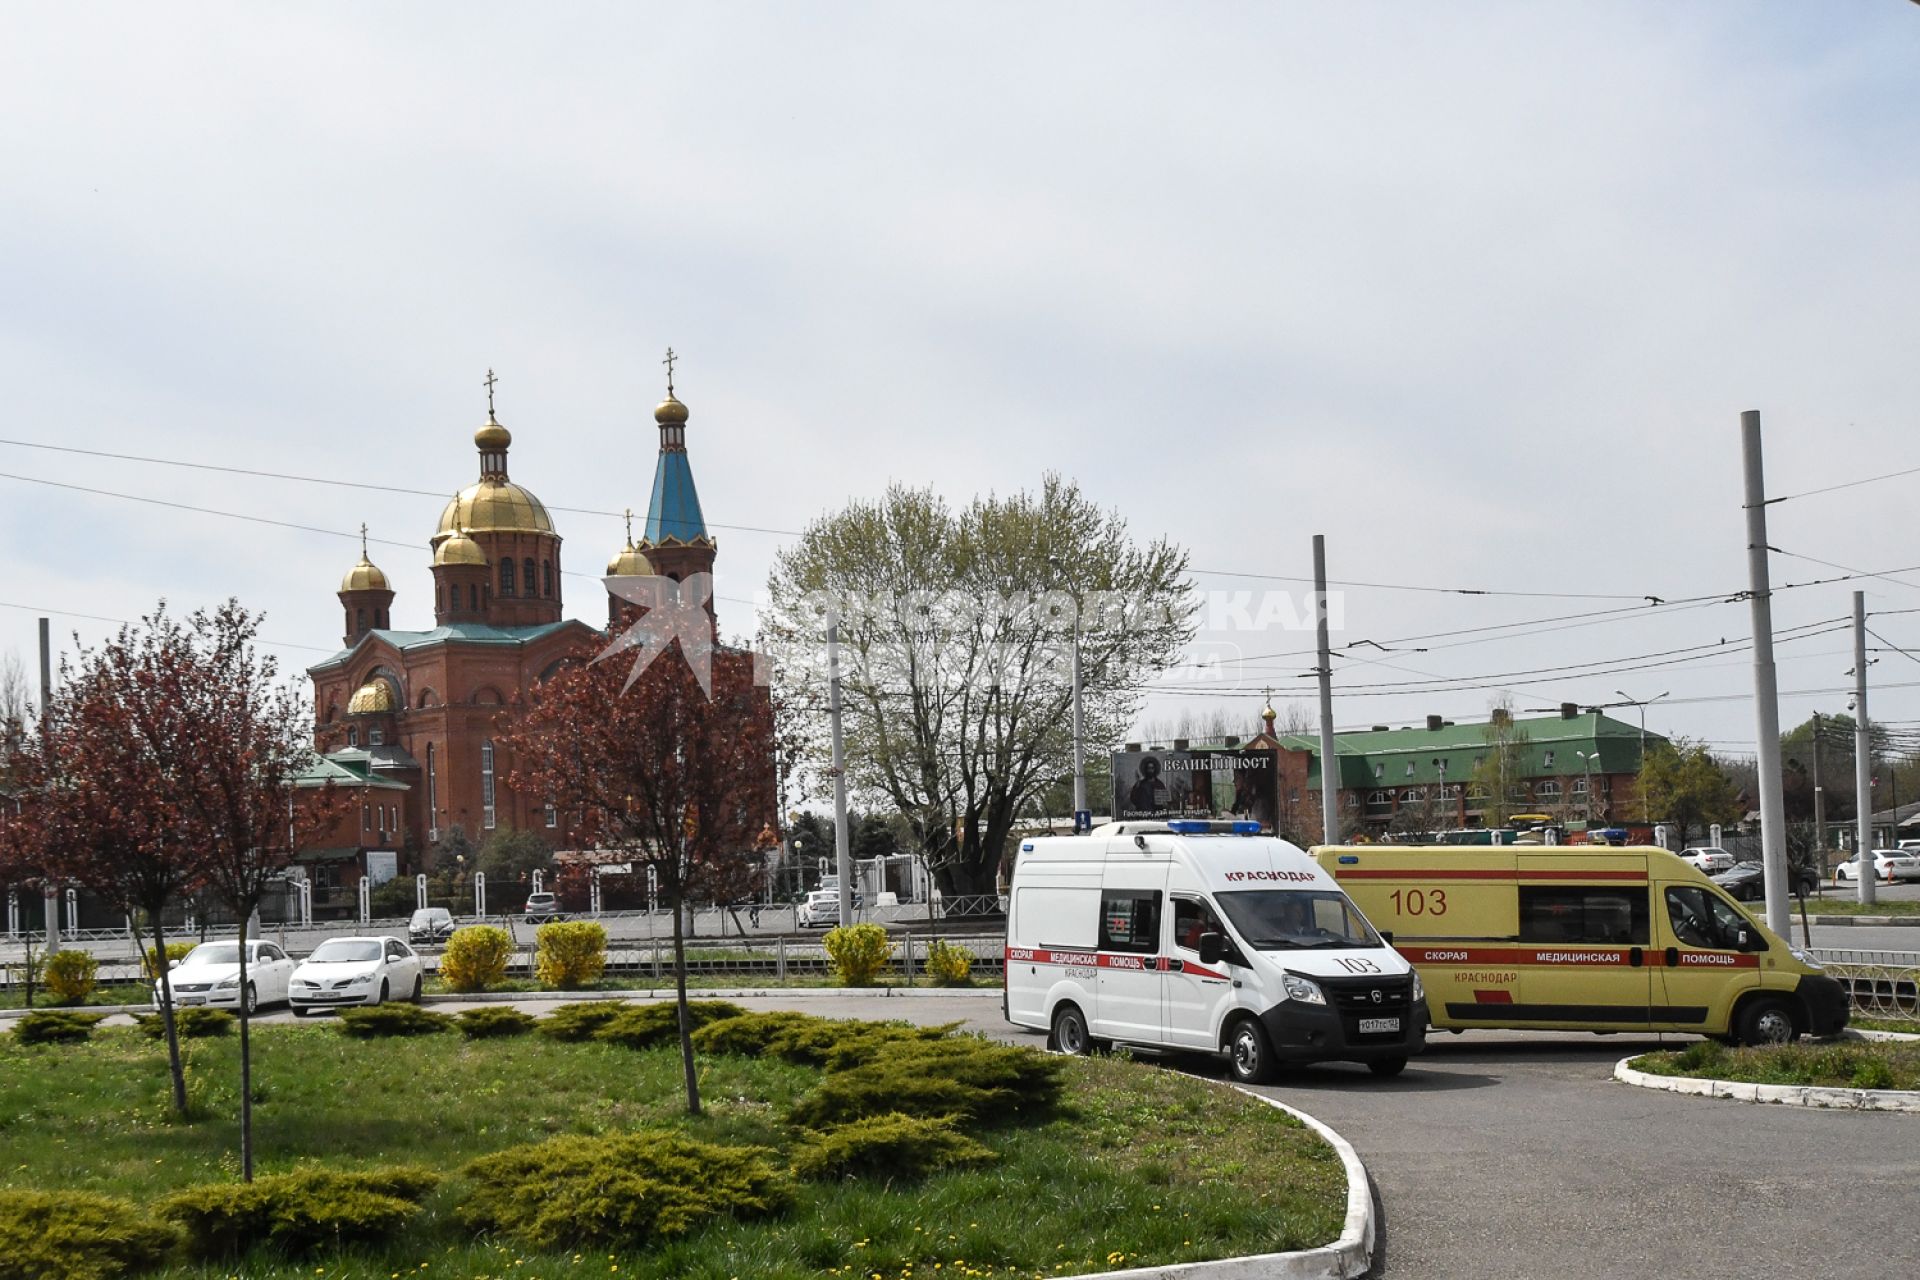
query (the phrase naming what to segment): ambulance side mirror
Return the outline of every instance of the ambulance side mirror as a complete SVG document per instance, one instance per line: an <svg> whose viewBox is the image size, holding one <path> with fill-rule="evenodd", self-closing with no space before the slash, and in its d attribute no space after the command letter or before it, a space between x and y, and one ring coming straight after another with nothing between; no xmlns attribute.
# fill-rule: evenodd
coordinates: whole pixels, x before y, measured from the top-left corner
<svg viewBox="0 0 1920 1280"><path fill-rule="evenodd" d="M1221 963L1226 953L1226 940L1223 935L1217 932L1202 933L1198 940L1198 953L1202 963L1210 965Z"/></svg>

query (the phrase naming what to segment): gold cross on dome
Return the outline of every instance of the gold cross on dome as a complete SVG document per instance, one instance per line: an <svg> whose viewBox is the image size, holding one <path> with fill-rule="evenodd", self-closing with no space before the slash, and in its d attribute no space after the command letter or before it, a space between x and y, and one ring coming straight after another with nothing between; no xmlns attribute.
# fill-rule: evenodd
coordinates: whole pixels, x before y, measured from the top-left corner
<svg viewBox="0 0 1920 1280"><path fill-rule="evenodd" d="M365 560L368 554L368 527L363 521L360 526L360 532L362 540L362 559Z"/></svg>
<svg viewBox="0 0 1920 1280"><path fill-rule="evenodd" d="M629 547L632 547L631 524L634 515L633 510L629 507L624 512L626 527L626 542Z"/></svg>
<svg viewBox="0 0 1920 1280"><path fill-rule="evenodd" d="M489 418L494 417L494 387L497 381L494 371L490 367L482 384L487 388Z"/></svg>
<svg viewBox="0 0 1920 1280"><path fill-rule="evenodd" d="M678 358L672 348L667 347L665 359L661 362L667 367L667 390L670 398L674 391L673 382L673 371Z"/></svg>

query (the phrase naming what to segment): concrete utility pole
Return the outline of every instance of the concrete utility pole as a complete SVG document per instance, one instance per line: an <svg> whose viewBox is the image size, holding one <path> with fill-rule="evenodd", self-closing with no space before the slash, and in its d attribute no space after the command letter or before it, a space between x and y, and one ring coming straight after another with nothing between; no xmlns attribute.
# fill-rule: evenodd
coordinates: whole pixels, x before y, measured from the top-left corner
<svg viewBox="0 0 1920 1280"><path fill-rule="evenodd" d="M43 747L47 744L50 725L52 678L50 631L50 619L43 617L38 619L38 655L39 659L41 740ZM46 954L50 956L60 949L60 931L56 890L49 883L44 895Z"/></svg>
<svg viewBox="0 0 1920 1280"><path fill-rule="evenodd" d="M1789 900L1791 891L1788 880L1776 676L1772 641L1770 588L1760 413L1751 409L1741 414L1741 427L1749 571L1749 601L1754 642L1753 659L1763 859L1763 879L1769 929L1785 938L1790 928Z"/></svg>
<svg viewBox="0 0 1920 1280"><path fill-rule="evenodd" d="M1815 834L1815 849L1821 861L1820 869L1824 878L1827 843L1826 809L1822 776L1822 724L1820 712L1813 713L1812 773Z"/></svg>
<svg viewBox="0 0 1920 1280"><path fill-rule="evenodd" d="M1083 731L1083 694L1080 641L1079 610L1076 600L1072 649L1072 705L1074 834L1080 834L1091 827L1086 784Z"/></svg>
<svg viewBox="0 0 1920 1280"><path fill-rule="evenodd" d="M854 923L852 873L847 818L844 748L842 725L841 690L837 615L829 619L827 638L830 687L831 754L834 783L834 811L836 868L839 890L839 925L846 926Z"/></svg>
<svg viewBox="0 0 1920 1280"><path fill-rule="evenodd" d="M1339 843L1338 773L1332 706L1330 645L1326 563L1324 535L1316 534L1313 538L1320 730L1320 742L1323 824L1323 842L1330 845Z"/></svg>
<svg viewBox="0 0 1920 1280"><path fill-rule="evenodd" d="M1876 864L1873 857L1872 816L1872 769L1867 694L1866 630L1863 591L1854 591L1853 596L1856 719L1855 724L1855 765L1857 805L1857 844L1856 881L1858 902L1865 904L1876 902Z"/></svg>

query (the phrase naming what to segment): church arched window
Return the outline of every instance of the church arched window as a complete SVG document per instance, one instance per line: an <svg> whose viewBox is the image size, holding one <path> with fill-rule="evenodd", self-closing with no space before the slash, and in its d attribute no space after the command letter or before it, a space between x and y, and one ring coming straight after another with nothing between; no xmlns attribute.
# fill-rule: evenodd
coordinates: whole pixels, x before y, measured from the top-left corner
<svg viewBox="0 0 1920 1280"><path fill-rule="evenodd" d="M356 635L363 633L366 629L366 616L364 608L360 608L355 610L355 631Z"/></svg>
<svg viewBox="0 0 1920 1280"><path fill-rule="evenodd" d="M536 561L530 557L523 561L523 575L524 593L529 598L535 597L538 591L536 572Z"/></svg>
<svg viewBox="0 0 1920 1280"><path fill-rule="evenodd" d="M495 749L492 740L485 740L482 745L481 756L482 803L483 809L483 828L489 830L495 829L497 819L495 773Z"/></svg>
<svg viewBox="0 0 1920 1280"><path fill-rule="evenodd" d="M515 571L515 561L510 557L503 557L500 563L499 584L499 591L502 597L511 597L516 594Z"/></svg>

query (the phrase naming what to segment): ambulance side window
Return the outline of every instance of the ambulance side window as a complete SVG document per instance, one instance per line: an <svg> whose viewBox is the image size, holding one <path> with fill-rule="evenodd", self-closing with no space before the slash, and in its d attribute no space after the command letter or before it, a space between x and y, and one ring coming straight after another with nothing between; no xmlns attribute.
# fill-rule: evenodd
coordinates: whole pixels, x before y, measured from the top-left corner
<svg viewBox="0 0 1920 1280"><path fill-rule="evenodd" d="M1681 942L1693 947L1732 950L1739 949L1739 935L1744 931L1757 935L1745 917L1735 908L1716 895L1695 886L1669 887L1665 895L1673 931Z"/></svg>
<svg viewBox="0 0 1920 1280"><path fill-rule="evenodd" d="M1649 941L1649 907L1647 891L1607 887L1522 886L1519 890L1520 941L1536 943L1647 945Z"/></svg>
<svg viewBox="0 0 1920 1280"><path fill-rule="evenodd" d="M1226 931L1219 918L1205 902L1176 896L1173 900L1174 926L1174 944L1184 950L1198 954L1200 935L1210 932L1226 935Z"/></svg>
<svg viewBox="0 0 1920 1280"><path fill-rule="evenodd" d="M1100 950L1153 954L1159 951L1161 908L1158 891L1105 890L1102 896Z"/></svg>

